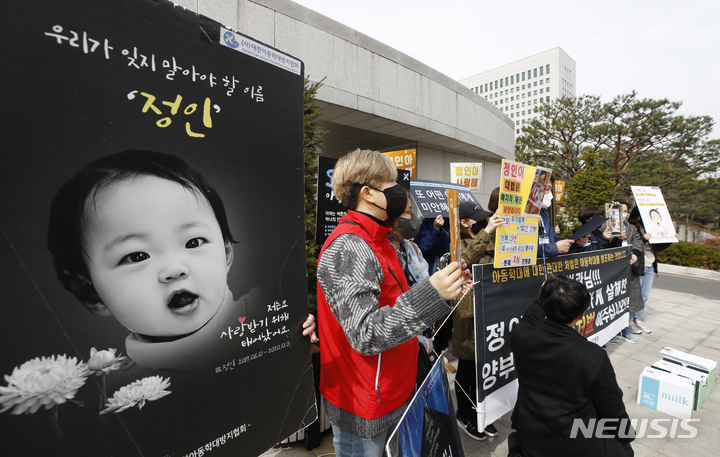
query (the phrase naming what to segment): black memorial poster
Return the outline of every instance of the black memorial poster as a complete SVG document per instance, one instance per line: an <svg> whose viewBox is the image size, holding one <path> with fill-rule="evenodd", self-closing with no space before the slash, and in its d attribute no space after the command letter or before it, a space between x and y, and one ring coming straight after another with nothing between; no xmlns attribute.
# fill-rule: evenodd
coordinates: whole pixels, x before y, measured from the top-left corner
<svg viewBox="0 0 720 457"><path fill-rule="evenodd" d="M0 5L3 71L0 76L3 106L0 233L0 265L5 296L4 315L0 323L0 425L3 455L181 456L255 456L317 419L308 337L300 336L308 312L303 221L303 69L301 61L164 0L118 0L98 2L75 0L8 0Z"/></svg>
<svg viewBox="0 0 720 457"><path fill-rule="evenodd" d="M547 276L562 275L580 282L586 286L591 296L591 302L582 319L577 322L575 329L590 341L602 346L626 326L629 306L630 247L608 249L560 256L544 260L539 258L537 265L495 269L492 264L473 265L473 279L478 282L474 287L475 326L476 344L477 391L479 428L483 428L514 408L517 392L517 374L510 345L510 333L525 311L539 294L541 287Z"/></svg>

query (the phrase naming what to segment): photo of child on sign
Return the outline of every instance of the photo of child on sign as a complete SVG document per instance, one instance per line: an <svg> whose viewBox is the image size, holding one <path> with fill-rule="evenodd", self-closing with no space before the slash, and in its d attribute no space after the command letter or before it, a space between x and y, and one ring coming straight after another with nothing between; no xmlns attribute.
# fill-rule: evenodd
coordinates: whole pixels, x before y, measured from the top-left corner
<svg viewBox="0 0 720 457"><path fill-rule="evenodd" d="M0 18L7 33L22 37L22 45L1 48L2 59L15 64L4 73L3 100L15 109L3 117L5 129L0 144L6 160L0 170L0 227L0 267L9 310L0 321L0 419L4 455L117 456L257 456L317 419L311 351L315 318L309 318L305 244L302 147L304 69L301 61L251 38L235 34L236 42L282 60L280 66L228 46L220 24L165 0L88 3L80 0L8 1L8 13Z"/></svg>
<svg viewBox="0 0 720 457"><path fill-rule="evenodd" d="M550 185L550 177L551 173L542 168L537 167L529 195L524 211L524 214L531 215L537 215L539 213L546 188Z"/></svg>
<svg viewBox="0 0 720 457"><path fill-rule="evenodd" d="M95 161L82 170L61 187L52 202L48 232L48 244L60 282L93 313L113 317L132 332L125 341L127 355L142 367L212 372L219 362L228 357L227 348L234 332L239 338L250 332L251 322L245 322L250 307L259 306L256 289L235 302L227 284L227 276L234 258L233 244L237 242L230 231L223 202L219 194L202 174L178 157L149 151L125 151ZM292 331L281 312L271 317L279 323L253 335L258 339L276 337Z"/></svg>

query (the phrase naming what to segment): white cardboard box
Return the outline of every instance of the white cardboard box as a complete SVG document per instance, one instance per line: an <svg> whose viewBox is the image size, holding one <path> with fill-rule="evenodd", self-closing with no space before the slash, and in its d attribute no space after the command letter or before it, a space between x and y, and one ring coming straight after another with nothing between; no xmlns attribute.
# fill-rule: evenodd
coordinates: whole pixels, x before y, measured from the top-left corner
<svg viewBox="0 0 720 457"><path fill-rule="evenodd" d="M683 419L690 419L692 414L695 394L695 380L657 369L646 367L639 377L639 382L637 403L652 409Z"/></svg>

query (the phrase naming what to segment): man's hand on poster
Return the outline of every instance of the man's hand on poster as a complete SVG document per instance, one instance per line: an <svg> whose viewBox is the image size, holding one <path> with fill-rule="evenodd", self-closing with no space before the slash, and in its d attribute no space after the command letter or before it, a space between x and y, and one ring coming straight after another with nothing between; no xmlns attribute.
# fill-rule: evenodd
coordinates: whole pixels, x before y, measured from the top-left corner
<svg viewBox="0 0 720 457"><path fill-rule="evenodd" d="M565 240L560 240L556 243L558 250L558 254L564 254L568 252L571 246L574 242L572 239L563 239Z"/></svg>
<svg viewBox="0 0 720 457"><path fill-rule="evenodd" d="M457 297L462 291L463 286L466 282L470 283L470 280L464 280L465 276L463 272L461 264L458 262L452 262L444 268L436 272L429 278L431 283L444 300L451 300Z"/></svg>
<svg viewBox="0 0 720 457"><path fill-rule="evenodd" d="M496 228L503 225L503 221L502 217L498 214L498 210L488 219L488 223L485 229L485 230L488 234L492 234Z"/></svg>
<svg viewBox="0 0 720 457"><path fill-rule="evenodd" d="M302 334L304 336L310 336L310 343L316 343L320 341L316 334L315 330L316 326L315 322L315 318L313 314L309 314L307 319L302 325L303 329Z"/></svg>
<svg viewBox="0 0 720 457"><path fill-rule="evenodd" d="M652 237L652 234L650 233L646 233L642 236L643 238L643 239L647 241L648 240Z"/></svg>
<svg viewBox="0 0 720 457"><path fill-rule="evenodd" d="M434 226L435 230L439 230L443 227L444 223L444 218L440 215L438 215L433 222L433 228Z"/></svg>

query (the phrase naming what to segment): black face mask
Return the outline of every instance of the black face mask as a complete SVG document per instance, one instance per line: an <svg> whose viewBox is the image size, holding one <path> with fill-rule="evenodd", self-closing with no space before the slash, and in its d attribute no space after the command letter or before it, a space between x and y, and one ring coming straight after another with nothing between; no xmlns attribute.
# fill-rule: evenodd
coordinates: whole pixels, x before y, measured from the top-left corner
<svg viewBox="0 0 720 457"><path fill-rule="evenodd" d="M420 229L421 223L419 218L413 214L410 219L399 217L397 220L397 231L406 239L411 239L415 237L418 233Z"/></svg>
<svg viewBox="0 0 720 457"><path fill-rule="evenodd" d="M471 228L472 232L477 235L481 230L486 228L488 224L488 219L484 219L484 220L475 222Z"/></svg>
<svg viewBox="0 0 720 457"><path fill-rule="evenodd" d="M399 185L397 184L393 186L385 189L381 191L385 196L387 204L385 209L374 203L372 204L387 213L387 219L395 219L404 213L407 205L407 191ZM379 189L374 189L379 191Z"/></svg>

